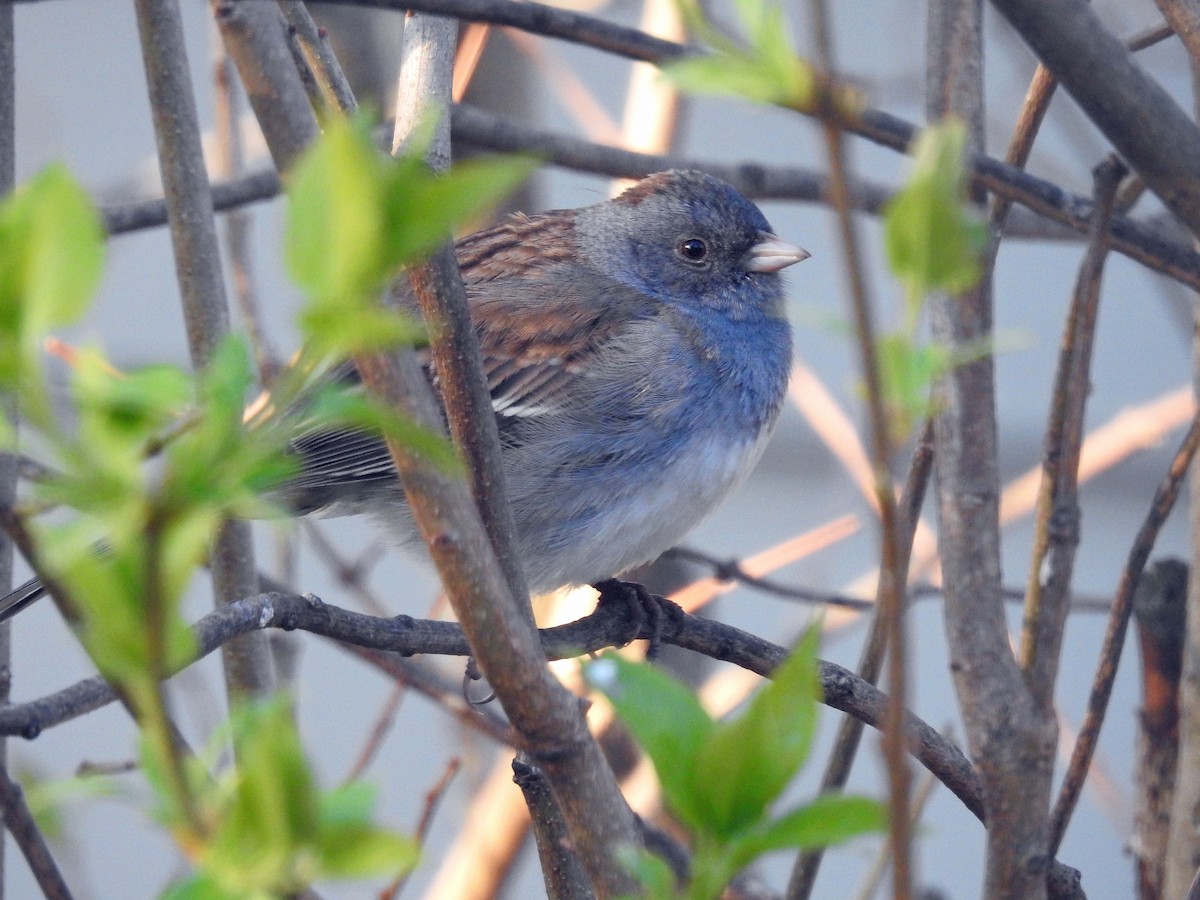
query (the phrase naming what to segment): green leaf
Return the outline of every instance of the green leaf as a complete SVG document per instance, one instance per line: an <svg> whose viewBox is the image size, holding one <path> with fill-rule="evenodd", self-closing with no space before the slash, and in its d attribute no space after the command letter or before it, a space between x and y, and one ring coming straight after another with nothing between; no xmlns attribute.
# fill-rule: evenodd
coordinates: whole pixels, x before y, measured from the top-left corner
<svg viewBox="0 0 1200 900"><path fill-rule="evenodd" d="M82 314L102 275L104 252L104 234L97 211L86 192L62 165L54 163L18 189L0 208L0 257L6 277L0 292L0 321L9 326L23 321L27 340L37 340L51 328L73 322Z"/></svg>
<svg viewBox="0 0 1200 900"><path fill-rule="evenodd" d="M234 712L233 733L238 761L227 804L212 839L203 850L201 865L227 889L289 891L303 887L315 873L313 865L302 865L318 829L318 807L314 784L292 719L288 697L279 696L267 702L248 705Z"/></svg>
<svg viewBox="0 0 1200 900"><path fill-rule="evenodd" d="M815 731L819 691L815 660L819 634L817 628L809 628L791 657L776 670L772 679L758 692L742 715L732 721L719 723L699 750L695 767L708 776L696 784L705 812L705 827L713 834L728 839L757 823L785 788L807 758Z"/></svg>
<svg viewBox="0 0 1200 900"><path fill-rule="evenodd" d="M363 304L350 308L343 302L332 303L312 302L301 311L300 326L306 340L316 353L343 359L362 353L385 351L401 346L412 346L426 342L426 334L423 324L415 318L389 307Z"/></svg>
<svg viewBox="0 0 1200 900"><path fill-rule="evenodd" d="M265 899L269 896L264 892L248 893L228 890L223 887L209 874L197 873L173 884L161 896L161 900L254 900Z"/></svg>
<svg viewBox="0 0 1200 900"><path fill-rule="evenodd" d="M398 273L401 266L418 260L447 238L456 226L491 209L529 175L535 163L529 159L503 158L467 161L441 176L430 172L422 161L424 149L418 141L404 158L387 159L374 147L365 120L334 119L298 164L289 189L286 254L291 275L314 300L318 311L306 316L308 331L316 333L316 325L336 326L341 336L331 341L334 347L345 342L347 329L360 339L365 335L357 326L337 323L337 311L358 313L374 302L373 294ZM390 327L387 334L374 340L395 340L397 336Z"/></svg>
<svg viewBox="0 0 1200 900"><path fill-rule="evenodd" d="M805 850L837 844L861 835L886 830L888 821L886 806L874 800L855 796L828 795L818 797L810 803L760 827L736 840L734 850L738 869L764 853L779 850Z"/></svg>
<svg viewBox="0 0 1200 900"><path fill-rule="evenodd" d="M360 878L376 876L397 877L414 869L420 857L419 847L415 841L403 835L372 827L332 829L322 832L318 844L322 875L332 878Z"/></svg>
<svg viewBox="0 0 1200 900"><path fill-rule="evenodd" d="M718 777L697 767L698 750L706 743L714 727L714 723L693 695L684 685L649 665L632 663L615 654L607 654L584 667L585 676L591 685L606 695L637 741L653 762L667 800L688 826L697 829L707 829L706 811L700 801L698 782Z"/></svg>
<svg viewBox="0 0 1200 900"><path fill-rule="evenodd" d="M675 874L666 862L643 848L622 847L617 850L618 862L637 879L643 890L639 896L645 900L674 900L677 896Z"/></svg>
<svg viewBox="0 0 1200 900"><path fill-rule="evenodd" d="M749 46L736 44L711 25L700 8L691 2L681 4L690 29L702 40L712 45L712 51L702 56L692 56L667 63L662 69L664 75L683 91L742 97L759 103L772 104L804 111L813 108L816 96L816 78L811 66L797 56L792 46L786 21L781 6L771 0L737 0L738 15ZM850 95L839 96L838 102L844 105Z"/></svg>
<svg viewBox="0 0 1200 900"><path fill-rule="evenodd" d="M318 878L358 878L375 875L393 877L413 868L419 851L412 839L380 829L370 821L375 793L369 786L354 784L320 795L300 745L287 696L280 696L268 701L247 706L235 712L232 726L239 768L226 779L224 801L215 812L217 823L214 836L200 853L203 874L222 889L236 894L272 896L299 891Z"/></svg>
<svg viewBox="0 0 1200 900"><path fill-rule="evenodd" d="M960 293L977 283L982 274L981 258L987 239L986 229L976 215L966 207L964 198L966 129L960 121L951 119L923 131L914 144L915 166L910 182L892 199L885 212L885 242L891 267L908 289L910 307L932 291Z"/></svg>
<svg viewBox="0 0 1200 900"><path fill-rule="evenodd" d="M916 344L905 334L888 334L879 338L877 348L883 392L893 441L899 443L907 439L918 422L929 414L931 402L930 393L933 382L954 364L954 355L944 347L934 344Z"/></svg>
<svg viewBox="0 0 1200 900"><path fill-rule="evenodd" d="M407 447L450 474L465 474L465 469L455 449L448 439L419 425L375 397L351 390L342 385L326 385L315 397L308 412L308 419L314 427L347 428L380 434Z"/></svg>
<svg viewBox="0 0 1200 900"><path fill-rule="evenodd" d="M341 297L356 299L369 292L382 280L383 216L380 198L385 182L383 160L371 140L366 120L334 117L327 121L324 133L297 162L288 189L289 200L285 230L285 257L291 277L313 297L330 300Z"/></svg>
<svg viewBox="0 0 1200 900"><path fill-rule="evenodd" d="M474 158L458 164L444 174L434 174L422 169L414 173L401 164L391 170L385 197L384 218L385 259L392 270L426 256L450 236L453 230L488 213L522 183L531 174L537 163L535 159L518 157Z"/></svg>

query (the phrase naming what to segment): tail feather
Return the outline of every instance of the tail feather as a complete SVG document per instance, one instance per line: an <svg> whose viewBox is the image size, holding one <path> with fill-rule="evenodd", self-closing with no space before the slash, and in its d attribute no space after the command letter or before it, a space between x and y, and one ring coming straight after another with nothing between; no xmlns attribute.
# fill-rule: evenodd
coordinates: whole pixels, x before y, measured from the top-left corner
<svg viewBox="0 0 1200 900"><path fill-rule="evenodd" d="M0 598L0 622L7 621L38 600L45 594L45 587L39 579L35 578L24 583L2 598Z"/></svg>

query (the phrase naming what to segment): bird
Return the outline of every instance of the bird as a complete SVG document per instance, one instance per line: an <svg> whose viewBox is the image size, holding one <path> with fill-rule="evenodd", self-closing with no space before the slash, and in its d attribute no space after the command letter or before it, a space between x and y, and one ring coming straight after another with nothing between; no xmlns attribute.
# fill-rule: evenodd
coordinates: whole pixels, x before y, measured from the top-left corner
<svg viewBox="0 0 1200 900"><path fill-rule="evenodd" d="M677 543L751 472L774 429L785 397L793 349L780 270L810 257L807 251L776 236L758 207L728 183L697 170L671 170L646 176L613 198L588 206L513 217L457 241L456 249L500 437L502 465L515 527L515 546L532 594L604 581L652 560ZM326 429L297 434L289 444L298 469L273 497L296 515L367 514L406 543L420 541L384 441L376 434ZM41 594L32 581L0 601L0 621L12 616ZM437 374L429 361L426 372L436 388Z"/></svg>

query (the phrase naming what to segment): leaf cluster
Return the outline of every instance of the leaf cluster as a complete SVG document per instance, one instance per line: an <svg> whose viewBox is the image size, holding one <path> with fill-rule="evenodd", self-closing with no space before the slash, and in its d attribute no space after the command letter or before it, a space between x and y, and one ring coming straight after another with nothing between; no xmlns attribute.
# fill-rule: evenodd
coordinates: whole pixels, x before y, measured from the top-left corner
<svg viewBox="0 0 1200 900"><path fill-rule="evenodd" d="M714 721L687 687L650 665L630 663L616 654L608 654L584 669L589 683L604 693L654 764L668 805L693 834L694 852L690 881L683 896L696 900L718 897L731 878L761 855L775 850L821 848L886 826L885 809L878 803L861 797L825 796L775 817L770 810L809 756L816 725L819 696L816 662L818 629L808 630L793 653L735 720ZM680 897L663 863L645 854L629 860L653 898Z"/></svg>

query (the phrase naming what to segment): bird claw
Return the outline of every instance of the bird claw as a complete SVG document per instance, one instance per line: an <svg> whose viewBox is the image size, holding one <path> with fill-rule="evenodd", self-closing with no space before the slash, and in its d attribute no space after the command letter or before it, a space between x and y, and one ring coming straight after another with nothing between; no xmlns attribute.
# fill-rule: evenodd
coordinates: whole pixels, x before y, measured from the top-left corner
<svg viewBox="0 0 1200 900"><path fill-rule="evenodd" d="M599 594L597 609L606 604L619 603L627 609L633 621L629 642L645 636L649 643L647 658L652 659L657 656L662 644L662 638L670 624L678 623L684 614L682 609L676 604L659 595L652 594L643 584L610 578L591 585Z"/></svg>

